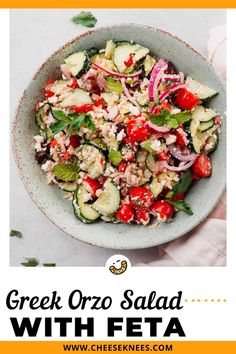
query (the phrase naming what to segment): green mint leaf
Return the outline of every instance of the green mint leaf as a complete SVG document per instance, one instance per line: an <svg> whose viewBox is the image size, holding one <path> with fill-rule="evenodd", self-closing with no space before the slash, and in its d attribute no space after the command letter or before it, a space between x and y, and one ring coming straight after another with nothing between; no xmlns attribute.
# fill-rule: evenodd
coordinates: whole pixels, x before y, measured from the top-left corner
<svg viewBox="0 0 236 354"><path fill-rule="evenodd" d="M60 132L64 130L68 125L69 124L63 121L58 121L60 122L55 123L51 125L50 124L50 128L51 130L53 135L55 135Z"/></svg>
<svg viewBox="0 0 236 354"><path fill-rule="evenodd" d="M56 267L56 263L43 263L43 266L46 267Z"/></svg>
<svg viewBox="0 0 236 354"><path fill-rule="evenodd" d="M178 183L175 184L172 189L166 196L167 198L171 198L175 195L179 194L180 193L185 193L191 184L192 182L192 174L190 171L186 171L188 172L184 173L178 182Z"/></svg>
<svg viewBox="0 0 236 354"><path fill-rule="evenodd" d="M158 115L154 114L149 115L149 120L154 124L158 126L163 126L167 123L170 118L171 114L169 110L162 110Z"/></svg>
<svg viewBox="0 0 236 354"><path fill-rule="evenodd" d="M171 128L175 128L174 129L178 128L179 125L177 120L174 118L170 118L168 121L167 125Z"/></svg>
<svg viewBox="0 0 236 354"><path fill-rule="evenodd" d="M189 215L193 215L193 213L189 206L184 200L180 200L176 201L168 200L168 204L169 203L175 207L176 209L184 212Z"/></svg>
<svg viewBox="0 0 236 354"><path fill-rule="evenodd" d="M71 182L76 181L79 175L79 168L78 164L74 163L58 163L53 167L52 171L56 178L57 178L66 182Z"/></svg>
<svg viewBox="0 0 236 354"><path fill-rule="evenodd" d="M39 263L37 259L35 258L25 258L27 262L23 262L20 264L26 267L34 267L38 266Z"/></svg>
<svg viewBox="0 0 236 354"><path fill-rule="evenodd" d="M110 76L107 76L106 79L106 85L109 90L114 91L120 93L124 92L123 91L123 88L120 82L120 81L115 79Z"/></svg>
<svg viewBox="0 0 236 354"><path fill-rule="evenodd" d="M97 22L97 19L93 16L94 15L90 12L83 11L78 14L79 15L74 16L71 20L76 24L80 24L86 27L94 27Z"/></svg>
<svg viewBox="0 0 236 354"><path fill-rule="evenodd" d="M85 123L86 116L85 114L77 115L79 114L74 114L73 116L74 118L70 124L70 126L74 127L77 131L79 131L83 123Z"/></svg>
<svg viewBox="0 0 236 354"><path fill-rule="evenodd" d="M69 116L63 112L64 111L58 110L53 108L51 112L52 112L53 117L59 121L64 121L62 122L70 123L71 120Z"/></svg>
<svg viewBox="0 0 236 354"><path fill-rule="evenodd" d="M10 233L10 237L14 237L21 238L22 236L21 232L16 230L11 230Z"/></svg>
<svg viewBox="0 0 236 354"><path fill-rule="evenodd" d="M156 151L152 148L151 144L152 146L153 141L150 139L147 140L142 142L140 145L143 149L150 151L148 152L152 152Z"/></svg>
<svg viewBox="0 0 236 354"><path fill-rule="evenodd" d="M68 138L73 134L73 130L74 130L72 126L70 125L68 129L66 138Z"/></svg>
<svg viewBox="0 0 236 354"><path fill-rule="evenodd" d="M173 115L171 116L174 118L178 121L178 125L183 124L188 121L191 120L192 116L192 112L190 111L184 111Z"/></svg>
<svg viewBox="0 0 236 354"><path fill-rule="evenodd" d="M91 115L87 115L86 118L85 123L86 121L86 124L90 130L94 131L96 130L95 125L92 119Z"/></svg>
<svg viewBox="0 0 236 354"><path fill-rule="evenodd" d="M108 155L108 158L111 163L115 165L118 165L122 160L122 156L120 152L119 151L111 150Z"/></svg>

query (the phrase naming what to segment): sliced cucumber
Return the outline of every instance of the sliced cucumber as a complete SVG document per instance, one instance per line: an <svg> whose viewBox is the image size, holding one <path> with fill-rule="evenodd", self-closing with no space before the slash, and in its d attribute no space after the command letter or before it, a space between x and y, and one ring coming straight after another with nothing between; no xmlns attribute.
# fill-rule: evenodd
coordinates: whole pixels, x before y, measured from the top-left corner
<svg viewBox="0 0 236 354"><path fill-rule="evenodd" d="M136 45L135 54L133 60L134 58L134 62L136 62L140 60L146 56L149 52L149 49L145 47L139 46L141 45Z"/></svg>
<svg viewBox="0 0 236 354"><path fill-rule="evenodd" d="M141 46L139 45L126 43L124 44L119 45L114 49L113 60L113 61L117 68L119 72L123 72L128 68L125 64L125 62L129 59L132 54L133 58L133 61L136 62L143 58L147 54L149 53L149 49Z"/></svg>
<svg viewBox="0 0 236 354"><path fill-rule="evenodd" d="M149 75L149 74L152 70L156 62L156 59L153 57L149 55L146 55L146 56L143 63L143 69L146 77L147 76Z"/></svg>
<svg viewBox="0 0 236 354"><path fill-rule="evenodd" d="M68 56L65 60L65 62L69 68L70 71L73 76L79 77L88 70L89 66L89 58L86 52L85 51L81 51L81 52L74 53Z"/></svg>
<svg viewBox="0 0 236 354"><path fill-rule="evenodd" d="M136 96L135 95L136 100L139 105L144 106L148 104L149 100L149 99L148 95L144 93L138 92Z"/></svg>
<svg viewBox="0 0 236 354"><path fill-rule="evenodd" d="M46 139L51 139L53 136L53 134L50 128L48 126L45 131L45 134L44 135Z"/></svg>
<svg viewBox="0 0 236 354"><path fill-rule="evenodd" d="M92 63L96 63L99 64L101 60L105 58L105 53L100 53L96 54L91 57L91 61Z"/></svg>
<svg viewBox="0 0 236 354"><path fill-rule="evenodd" d="M56 80L50 87L50 91L54 92L54 94L59 95L66 91L66 90L70 90L70 88L68 86L68 81L64 80Z"/></svg>
<svg viewBox="0 0 236 354"><path fill-rule="evenodd" d="M110 59L111 59L112 56L114 52L116 45L112 40L108 40L110 41L107 41L105 51L105 58Z"/></svg>
<svg viewBox="0 0 236 354"><path fill-rule="evenodd" d="M145 162L148 169L153 173L157 173L158 169L158 165L157 156L154 154L151 153L147 155Z"/></svg>
<svg viewBox="0 0 236 354"><path fill-rule="evenodd" d="M103 174L106 165L104 156L100 151L99 149L94 146L88 144L84 144L80 148L78 152L78 156L81 161L80 168L84 171L88 172L88 175L92 178L96 178Z"/></svg>
<svg viewBox="0 0 236 354"><path fill-rule="evenodd" d="M100 217L100 213L93 209L91 205L85 202L84 201L84 195L86 195L88 193L83 186L80 186L76 193L77 193L76 198L77 196L77 204L79 207L81 216L86 219L90 221L94 221L98 219Z"/></svg>
<svg viewBox="0 0 236 354"><path fill-rule="evenodd" d="M107 104L111 106L116 102L119 100L119 96L120 96L118 93L112 92L113 93L109 92L105 92L101 94L101 96L104 100L106 103Z"/></svg>
<svg viewBox="0 0 236 354"><path fill-rule="evenodd" d="M159 181L157 177L153 177L149 187L150 187L150 189L152 193L155 198L159 196L158 195L162 192L163 188L163 186Z"/></svg>
<svg viewBox="0 0 236 354"><path fill-rule="evenodd" d="M58 184L59 188L65 191L69 192L73 192L77 190L78 186L76 182L61 182L59 183Z"/></svg>
<svg viewBox="0 0 236 354"><path fill-rule="evenodd" d="M206 131L214 126L214 124L215 120L213 119L210 120L206 122L201 122L200 125L199 130L203 132Z"/></svg>
<svg viewBox="0 0 236 354"><path fill-rule="evenodd" d="M205 108L202 106L197 106L192 113L192 119L193 119L200 122L206 122L214 118L219 114L212 109L210 108Z"/></svg>
<svg viewBox="0 0 236 354"><path fill-rule="evenodd" d="M92 205L92 206L95 210L103 215L110 215L114 213L118 210L120 203L120 193L118 189L112 182L108 181L104 183L104 188L103 192L99 195L98 199Z"/></svg>
<svg viewBox="0 0 236 354"><path fill-rule="evenodd" d="M78 191L74 192L72 204L73 206L75 216L81 221L86 224L92 223L92 221L85 218L81 215L80 207L78 206L77 201L77 192Z"/></svg>
<svg viewBox="0 0 236 354"><path fill-rule="evenodd" d="M60 104L61 107L69 107L79 105L88 104L92 104L93 102L91 98L90 97L89 93L81 89L75 89L75 90L68 92L68 93L65 98L64 98Z"/></svg>
<svg viewBox="0 0 236 354"><path fill-rule="evenodd" d="M195 120L192 120L190 126L191 141L193 149L197 154L199 154L201 149L202 141L199 135L199 133L198 131L200 126L200 122Z"/></svg>
<svg viewBox="0 0 236 354"><path fill-rule="evenodd" d="M219 135L217 131L216 131L208 138L204 147L204 152L207 154L209 154L215 151L218 145L219 141Z"/></svg>
<svg viewBox="0 0 236 354"><path fill-rule="evenodd" d="M85 218L81 215L80 209L76 202L76 199L75 201L74 199L72 204L74 209L74 213L77 218L84 223L86 223L87 224L93 222Z"/></svg>
<svg viewBox="0 0 236 354"><path fill-rule="evenodd" d="M42 133L43 136L47 139L51 139L53 136L53 134L51 130L46 124L44 121L45 118L47 118L47 115L45 111L44 106L43 106L36 112L35 119L36 124Z"/></svg>
<svg viewBox="0 0 236 354"><path fill-rule="evenodd" d="M90 58L95 55L99 53L99 52L98 48L94 47L89 48L87 51L86 49L87 54Z"/></svg>
<svg viewBox="0 0 236 354"><path fill-rule="evenodd" d="M139 150L136 154L136 162L139 163L145 162L147 155L148 152L145 150Z"/></svg>
<svg viewBox="0 0 236 354"><path fill-rule="evenodd" d="M35 121L40 130L44 131L46 129L46 125L44 121L44 120L47 116L46 112L45 111L44 106L40 107L36 113L35 117Z"/></svg>
<svg viewBox="0 0 236 354"><path fill-rule="evenodd" d="M187 87L190 91L197 95L200 99L206 99L212 97L217 94L217 91L206 86L191 78L192 77L187 77L186 81Z"/></svg>

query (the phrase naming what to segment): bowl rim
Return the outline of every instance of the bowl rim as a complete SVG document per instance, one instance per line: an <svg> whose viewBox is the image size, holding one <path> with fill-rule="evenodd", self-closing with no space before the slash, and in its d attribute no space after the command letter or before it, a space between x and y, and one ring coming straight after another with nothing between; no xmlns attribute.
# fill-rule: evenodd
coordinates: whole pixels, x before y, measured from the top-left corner
<svg viewBox="0 0 236 354"><path fill-rule="evenodd" d="M158 27L147 25L132 23L124 23L126 22L117 24L97 27L93 29L90 29L71 39L50 54L39 67L29 82L28 86L24 90L18 101L18 102L12 123L11 136L11 145L15 162L18 169L19 175L24 187L31 198L40 211L57 227L66 234L80 242L83 242L90 245L103 248L118 250L135 250L151 248L174 241L186 235L191 231L197 228L209 215L214 209L221 198L226 188L226 178L223 184L217 199L210 209L199 219L191 226L185 230L183 234L173 239L162 242L152 243L144 246L140 245L133 245L122 247L122 245L118 246L108 246L102 243L96 243L86 240L82 240L74 235L65 230L63 226L59 226L46 212L29 188L27 181L22 170L21 161L18 155L16 133L16 127L19 120L20 112L21 108L29 86L30 82L36 80L46 64L64 49L82 39L96 32L97 32L118 27L127 26L142 28L156 32L159 32L181 43L204 61L214 72L221 84L225 87L225 83L218 73L215 70L213 66L204 55L200 53L187 42L175 35Z"/></svg>

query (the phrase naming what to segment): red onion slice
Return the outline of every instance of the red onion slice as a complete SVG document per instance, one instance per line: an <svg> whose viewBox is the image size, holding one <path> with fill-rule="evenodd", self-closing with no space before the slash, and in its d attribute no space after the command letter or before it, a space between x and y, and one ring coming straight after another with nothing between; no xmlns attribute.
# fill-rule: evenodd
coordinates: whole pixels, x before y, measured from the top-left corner
<svg viewBox="0 0 236 354"><path fill-rule="evenodd" d="M135 98L131 96L127 87L125 83L125 78L121 78L120 80L124 91L125 96L127 97L130 102L138 107L139 107L139 106L135 99L133 99Z"/></svg>
<svg viewBox="0 0 236 354"><path fill-rule="evenodd" d="M167 126L158 126L154 124L149 121L147 121L147 125L154 130L159 133L169 133L171 130L172 129Z"/></svg>
<svg viewBox="0 0 236 354"><path fill-rule="evenodd" d="M134 73L130 74L125 74L112 71L106 68L95 63L93 63L93 66L105 72L111 76L122 78L131 78L139 76L142 72L142 70L140 70Z"/></svg>
<svg viewBox="0 0 236 354"><path fill-rule="evenodd" d="M98 74L97 78L97 82L98 86L101 90L106 90L106 81L103 75L99 74Z"/></svg>
<svg viewBox="0 0 236 354"><path fill-rule="evenodd" d="M185 84L173 84L173 85L162 93L159 97L159 101L161 102L166 99L168 95L177 90L185 86Z"/></svg>
<svg viewBox="0 0 236 354"><path fill-rule="evenodd" d="M191 167L194 163L195 159L193 160L192 160L185 164L181 166L177 166L179 167L169 165L166 161L163 161L159 162L160 167L162 168L166 168L168 170L178 172L186 170Z"/></svg>
<svg viewBox="0 0 236 354"><path fill-rule="evenodd" d="M187 155L182 154L180 150L174 145L169 145L169 147L168 147L170 152L173 157L181 161L187 161L185 162L191 161L196 159L197 155L198 154L192 153L191 153Z"/></svg>
<svg viewBox="0 0 236 354"><path fill-rule="evenodd" d="M150 100L152 101L154 100L156 96L156 92L159 81L161 76L164 72L167 69L168 65L163 59L160 59L155 65L152 71L152 73L150 79L148 91Z"/></svg>

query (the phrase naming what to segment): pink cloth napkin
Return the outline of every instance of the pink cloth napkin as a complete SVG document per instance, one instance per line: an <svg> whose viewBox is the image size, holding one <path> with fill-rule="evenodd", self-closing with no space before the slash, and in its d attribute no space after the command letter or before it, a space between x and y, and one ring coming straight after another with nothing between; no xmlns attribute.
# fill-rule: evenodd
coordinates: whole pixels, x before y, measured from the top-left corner
<svg viewBox="0 0 236 354"><path fill-rule="evenodd" d="M214 210L205 221L191 232L181 238L158 247L157 250L158 259L146 265L151 266L226 266L226 192ZM226 30L225 26L220 26L211 30L209 34L208 49L208 59L217 70L225 80L226 77ZM145 264L138 264L138 266L142 266Z"/></svg>

